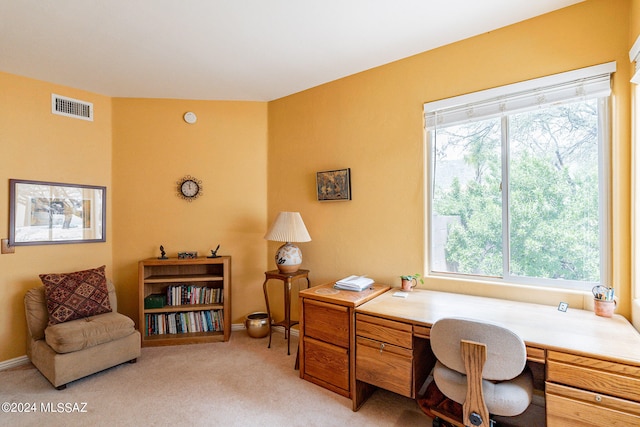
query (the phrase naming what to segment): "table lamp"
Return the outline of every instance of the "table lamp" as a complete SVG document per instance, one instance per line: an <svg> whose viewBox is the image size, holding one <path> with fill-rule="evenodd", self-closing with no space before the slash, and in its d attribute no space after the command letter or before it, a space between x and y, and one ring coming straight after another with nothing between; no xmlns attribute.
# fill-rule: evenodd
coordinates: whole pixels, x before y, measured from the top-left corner
<svg viewBox="0 0 640 427"><path fill-rule="evenodd" d="M275 259L278 269L282 273L292 273L298 271L302 261L302 252L298 247L292 244L292 242L307 242L312 240L307 230L299 212L280 212L264 237L266 240L287 242L276 251Z"/></svg>

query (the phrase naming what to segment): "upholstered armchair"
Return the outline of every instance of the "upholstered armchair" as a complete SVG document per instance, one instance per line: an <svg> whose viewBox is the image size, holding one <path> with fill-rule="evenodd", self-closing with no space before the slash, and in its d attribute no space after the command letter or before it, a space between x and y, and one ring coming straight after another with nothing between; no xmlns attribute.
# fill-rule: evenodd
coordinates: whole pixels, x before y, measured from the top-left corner
<svg viewBox="0 0 640 427"><path fill-rule="evenodd" d="M114 286L110 280L106 280L109 304L103 303L106 312L98 314L56 323L50 321L50 314L45 286L30 289L26 294L24 300L28 331L27 344L27 355L35 367L58 389L65 389L67 383L125 362L135 362L140 355L140 334L135 328L134 322L128 317L117 312L117 300Z"/></svg>

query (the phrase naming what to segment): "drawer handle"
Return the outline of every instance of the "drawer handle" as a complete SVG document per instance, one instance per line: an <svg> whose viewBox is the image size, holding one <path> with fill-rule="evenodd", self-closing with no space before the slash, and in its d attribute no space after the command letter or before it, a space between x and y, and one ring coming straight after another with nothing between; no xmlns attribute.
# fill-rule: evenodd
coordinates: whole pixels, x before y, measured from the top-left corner
<svg viewBox="0 0 640 427"><path fill-rule="evenodd" d="M600 395L596 395L595 397L595 401L597 402L601 402L602 401L602 397Z"/></svg>
<svg viewBox="0 0 640 427"><path fill-rule="evenodd" d="M380 348L379 351L381 355L385 346L385 344L383 343L380 344Z"/></svg>

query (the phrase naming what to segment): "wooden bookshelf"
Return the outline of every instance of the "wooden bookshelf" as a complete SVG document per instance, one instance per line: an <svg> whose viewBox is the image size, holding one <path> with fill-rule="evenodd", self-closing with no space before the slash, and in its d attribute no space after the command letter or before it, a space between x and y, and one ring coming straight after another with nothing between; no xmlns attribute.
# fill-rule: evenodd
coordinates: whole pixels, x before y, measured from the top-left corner
<svg viewBox="0 0 640 427"><path fill-rule="evenodd" d="M223 341L229 341L231 328L231 256L223 256L215 258L207 258L185 259L171 258L163 260L155 258L151 258L139 261L139 326L142 338L142 346L174 345ZM166 303L162 307L145 308L145 298L153 294L160 294L166 297ZM166 291L172 287L177 289L175 293Z"/></svg>

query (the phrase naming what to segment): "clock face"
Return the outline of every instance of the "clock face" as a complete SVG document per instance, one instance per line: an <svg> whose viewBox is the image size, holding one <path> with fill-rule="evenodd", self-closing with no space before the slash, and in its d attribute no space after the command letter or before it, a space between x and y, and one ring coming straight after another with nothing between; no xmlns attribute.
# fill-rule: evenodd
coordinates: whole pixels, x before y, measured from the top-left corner
<svg viewBox="0 0 640 427"><path fill-rule="evenodd" d="M202 194L201 189L201 181L195 178L190 176L185 176L182 180L178 181L178 195L187 200L190 201L196 198Z"/></svg>
<svg viewBox="0 0 640 427"><path fill-rule="evenodd" d="M184 196L189 197L193 197L197 194L199 190L199 186L198 185L195 181L191 180L187 180L182 183L181 187L181 191Z"/></svg>

